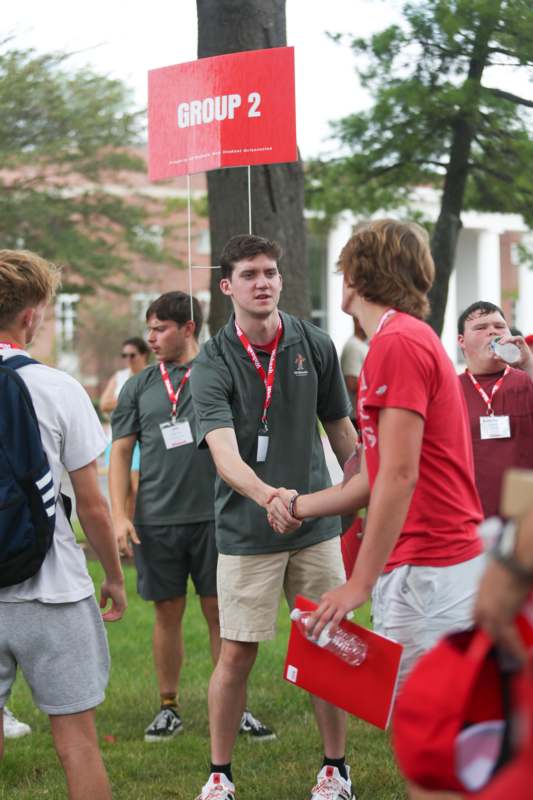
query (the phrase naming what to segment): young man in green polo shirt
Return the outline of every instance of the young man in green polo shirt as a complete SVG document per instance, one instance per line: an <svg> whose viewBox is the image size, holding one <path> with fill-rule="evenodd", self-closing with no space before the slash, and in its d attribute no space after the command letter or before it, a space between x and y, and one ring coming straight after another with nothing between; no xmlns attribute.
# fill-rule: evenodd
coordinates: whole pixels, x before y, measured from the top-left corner
<svg viewBox="0 0 533 800"><path fill-rule="evenodd" d="M142 598L155 604L153 653L162 706L145 732L145 742L167 741L183 730L177 699L178 684L183 657L182 621L185 609L188 578L192 577L208 627L212 658L216 662L220 647L216 578L217 555L214 526L214 492L215 470L209 451L199 451L193 443L196 425L189 380L193 363L199 351L198 338L202 324L201 307L194 297L192 321L190 295L177 291L164 294L154 301L147 310L148 342L158 361L129 379L123 388L112 416L113 441L110 466L110 489L115 528L121 553L134 554L138 576L137 587ZM137 440L141 445L140 482L133 523L128 519L127 502L131 456ZM241 731L256 739L272 738L272 732L246 710L241 723Z"/></svg>
<svg viewBox="0 0 533 800"><path fill-rule="evenodd" d="M231 757L246 696L247 680L255 660L259 642L273 638L282 587L291 606L298 592L318 601L326 586L332 588L345 579L340 548L340 520L332 519L313 520L300 525L287 514L285 535L279 536L269 527L266 512L278 486L323 487L331 485L316 417L321 419L341 467L355 449L356 435L349 419L350 406L332 339L316 327L277 310L283 281L277 267L282 252L276 243L256 236L234 236L221 253L221 291L232 299L234 313L226 326L202 349L190 379L196 415L198 443L209 446L219 477L215 489L215 518L219 558L217 574L222 644L220 656L209 686L209 707L212 763L209 778L198 800L234 800ZM349 800L353 797L345 755L346 718L344 712L313 697L314 710L324 746L324 759L312 799Z"/></svg>

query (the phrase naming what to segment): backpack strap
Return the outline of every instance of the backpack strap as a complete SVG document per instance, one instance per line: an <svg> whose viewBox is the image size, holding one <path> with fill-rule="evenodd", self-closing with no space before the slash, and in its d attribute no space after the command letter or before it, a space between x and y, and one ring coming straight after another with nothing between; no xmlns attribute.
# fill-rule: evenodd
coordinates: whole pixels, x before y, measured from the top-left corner
<svg viewBox="0 0 533 800"><path fill-rule="evenodd" d="M41 363L37 361L28 356L22 355L11 356L6 359L0 357L0 359L3 365L15 370L17 370L22 367L31 364L37 364Z"/></svg>
<svg viewBox="0 0 533 800"><path fill-rule="evenodd" d="M27 356L17 355L6 359L0 358L0 370L3 371L9 370L12 377L18 385L21 392L35 421L39 425L31 396L24 380L15 372L22 367L32 364L37 364L41 363Z"/></svg>
<svg viewBox="0 0 533 800"><path fill-rule="evenodd" d="M25 366L33 364L41 364L38 361L27 356L21 355L15 355L6 359L0 358L0 371L10 370L10 377L15 380L27 404L29 410L39 430L39 425L32 399L28 389L24 380L17 374L17 370ZM61 485L59 495L61 497L65 513L69 524L71 524L72 508L72 501L70 497L61 491Z"/></svg>

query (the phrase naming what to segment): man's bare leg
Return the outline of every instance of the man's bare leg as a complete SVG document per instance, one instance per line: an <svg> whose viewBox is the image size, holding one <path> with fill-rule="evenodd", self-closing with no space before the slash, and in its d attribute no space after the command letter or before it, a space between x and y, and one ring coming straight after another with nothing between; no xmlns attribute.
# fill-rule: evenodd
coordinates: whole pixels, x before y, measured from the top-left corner
<svg viewBox="0 0 533 800"><path fill-rule="evenodd" d="M331 759L338 759L345 756L345 752L347 728L347 714L342 710L334 706L315 696L311 696L313 707L319 730L323 743L325 756Z"/></svg>
<svg viewBox="0 0 533 800"><path fill-rule="evenodd" d="M211 742L211 756L213 764L226 764L230 762L241 719L246 703L247 680L256 658L258 650L258 643L239 642L222 639L220 655L209 685L209 715Z"/></svg>
<svg viewBox="0 0 533 800"><path fill-rule="evenodd" d="M204 617L207 623L209 635L210 647L213 665L216 665L220 654L221 645L218 603L218 598L215 596L200 597L200 601Z"/></svg>
<svg viewBox="0 0 533 800"><path fill-rule="evenodd" d="M50 716L51 729L56 751L66 776L69 800L111 800L111 790L106 770L103 762L98 743L95 722L95 713L94 709L80 713L67 715Z"/></svg>
<svg viewBox="0 0 533 800"><path fill-rule="evenodd" d="M183 660L183 648L182 621L186 604L186 597L181 597L168 600L155 602L155 622L153 632L153 653L156 672L160 694L173 694L177 692L181 668Z"/></svg>

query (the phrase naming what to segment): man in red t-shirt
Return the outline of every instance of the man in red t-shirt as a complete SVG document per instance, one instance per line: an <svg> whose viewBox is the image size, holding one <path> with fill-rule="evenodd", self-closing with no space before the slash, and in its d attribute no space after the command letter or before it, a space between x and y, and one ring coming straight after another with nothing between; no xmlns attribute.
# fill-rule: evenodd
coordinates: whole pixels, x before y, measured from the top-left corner
<svg viewBox="0 0 533 800"><path fill-rule="evenodd" d="M296 497L294 492L278 491L278 501L297 518L343 514L368 505L364 538L351 576L345 585L324 594L316 614L315 637L330 620L336 625L349 611L362 605L372 594L374 629L404 644L402 678L418 657L450 630L469 627L476 588L483 566L482 544L476 529L482 515L474 480L472 451L463 398L455 371L436 334L423 320L429 309L427 295L435 274L426 233L417 225L384 219L360 225L341 253L340 268L344 275L342 310L357 317L371 342L359 383L358 414L364 451L361 473L346 483L318 493ZM273 527L283 533L282 515L277 520L273 504L270 515Z"/></svg>
<svg viewBox="0 0 533 800"><path fill-rule="evenodd" d="M485 518L499 514L502 478L505 470L511 467L533 469L533 357L523 337L511 335L502 311L497 305L479 300L467 308L458 319L458 340L465 356L466 368L460 379L467 407L473 446L476 482ZM496 337L501 337L501 344L512 342L519 348L520 358L514 366L510 366L495 354L490 345Z"/></svg>

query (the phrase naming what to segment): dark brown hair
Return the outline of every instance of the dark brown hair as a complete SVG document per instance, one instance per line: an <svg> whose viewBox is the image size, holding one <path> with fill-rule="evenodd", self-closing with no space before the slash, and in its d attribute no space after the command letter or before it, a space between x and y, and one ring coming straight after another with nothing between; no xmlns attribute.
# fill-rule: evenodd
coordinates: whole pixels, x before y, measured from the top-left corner
<svg viewBox="0 0 533 800"><path fill-rule="evenodd" d="M142 338L137 336L133 336L126 339L122 342L122 347L128 345L132 346L136 348L139 354L146 355L150 355L150 349L146 341Z"/></svg>
<svg viewBox="0 0 533 800"><path fill-rule="evenodd" d="M178 326L182 326L187 322L191 320L191 302L190 295L180 291L172 291L162 295L151 303L146 312L146 319L148 322L150 317L155 316L162 321L174 321ZM193 296L192 301L195 326L194 337L198 339L203 323L203 315L199 301Z"/></svg>
<svg viewBox="0 0 533 800"><path fill-rule="evenodd" d="M460 335L464 335L465 326L465 322L478 312L478 316L484 316L493 313L499 313L505 321L504 313L501 308L491 302L485 301L476 301L464 310L458 318L458 332Z"/></svg>
<svg viewBox="0 0 533 800"><path fill-rule="evenodd" d="M264 254L273 260L278 264L282 256L282 250L280 245L276 241L257 236L244 234L234 236L226 243L220 256L221 278L231 279L234 267L237 262L246 259L252 259L260 254Z"/></svg>

